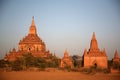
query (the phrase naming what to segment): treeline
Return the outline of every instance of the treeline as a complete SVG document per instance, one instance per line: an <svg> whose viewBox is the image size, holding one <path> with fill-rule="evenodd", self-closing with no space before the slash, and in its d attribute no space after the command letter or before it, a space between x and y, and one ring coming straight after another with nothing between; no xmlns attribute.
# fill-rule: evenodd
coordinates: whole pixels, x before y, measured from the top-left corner
<svg viewBox="0 0 120 80"><path fill-rule="evenodd" d="M48 67L51 68L55 68L59 67L60 60L56 57L54 56L49 57L49 58L35 57L30 53L29 54L23 55L23 56L18 58L14 61L8 61L0 60L0 68L4 68L14 71L26 70L32 67L43 69L48 68Z"/></svg>
<svg viewBox="0 0 120 80"><path fill-rule="evenodd" d="M0 67L2 70L11 71L18 71L25 70L25 71L29 69L30 68L37 68L41 70L45 70L45 68L59 68L60 60L60 59L54 56L53 56L46 58L39 57L35 57L30 53L23 55L20 57L19 57L14 61L6 61L2 59L0 61ZM94 67L94 66L88 69L84 69L83 66L83 62L82 60L78 61L76 61L75 62L74 57L72 57L74 62L73 65L74 63L74 68L72 70L75 71L79 71L84 72L89 71L87 72L96 71L101 71L101 69L99 68ZM120 70L120 63L118 62L112 62L112 60L109 60L108 63L108 68L107 70L111 68L112 67L114 69ZM71 69L69 66L65 66L67 67L63 68L63 70L66 69L70 71Z"/></svg>

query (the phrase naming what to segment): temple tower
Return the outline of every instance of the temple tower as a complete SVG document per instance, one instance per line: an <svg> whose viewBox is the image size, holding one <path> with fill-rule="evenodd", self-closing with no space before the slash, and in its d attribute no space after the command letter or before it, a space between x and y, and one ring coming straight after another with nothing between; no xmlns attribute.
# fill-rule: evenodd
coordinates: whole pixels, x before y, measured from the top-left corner
<svg viewBox="0 0 120 80"><path fill-rule="evenodd" d="M5 60L13 61L14 60L18 57L23 56L21 55L30 53L35 57L49 57L53 54L50 53L50 51L46 51L46 45L45 44L37 34L37 30L35 24L34 17L32 17L32 21L30 26L29 29L28 35L26 36L21 40L20 41L18 45L18 51L17 51L14 49L8 53L5 57Z"/></svg>
<svg viewBox="0 0 120 80"><path fill-rule="evenodd" d="M60 64L60 67L63 68L68 66L72 68L73 66L73 61L71 57L69 57L68 49L66 49L64 53L63 59L62 57Z"/></svg>
<svg viewBox="0 0 120 80"><path fill-rule="evenodd" d="M117 50L116 50L114 55L113 62L117 62L120 63L120 60Z"/></svg>
<svg viewBox="0 0 120 80"><path fill-rule="evenodd" d="M97 40L95 34L95 32L93 32L93 33L90 45L90 48L87 52L87 49L84 50L84 56L83 54L84 62L84 67L89 67L93 66L103 68L107 68L108 65L107 60L106 50L105 49L102 51L99 50Z"/></svg>

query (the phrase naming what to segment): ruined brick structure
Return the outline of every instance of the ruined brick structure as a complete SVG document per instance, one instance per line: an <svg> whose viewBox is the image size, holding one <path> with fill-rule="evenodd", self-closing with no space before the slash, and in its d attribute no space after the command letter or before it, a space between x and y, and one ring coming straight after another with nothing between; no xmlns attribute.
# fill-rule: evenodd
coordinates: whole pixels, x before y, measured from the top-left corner
<svg viewBox="0 0 120 80"><path fill-rule="evenodd" d="M108 63L107 59L108 61L105 49L102 51L100 51L99 47L98 49L98 45L95 34L94 32L92 38L90 45L90 49L87 51L85 48L83 57L84 59L84 67L87 67L88 68L92 66L103 68L107 68L108 67Z"/></svg>
<svg viewBox="0 0 120 80"><path fill-rule="evenodd" d="M60 65L61 68L63 68L68 66L72 68L73 66L73 61L71 57L69 57L68 50L66 49L65 53L64 51L64 56L61 60Z"/></svg>
<svg viewBox="0 0 120 80"><path fill-rule="evenodd" d="M20 41L18 46L18 50L17 52L15 48L11 49L13 50L8 52L10 53L7 53L4 59L7 60L12 61L16 59L17 57L21 57L23 54L27 54L30 53L35 57L48 57L52 55L49 51L50 50L46 51L46 45L45 44L37 34L36 26L35 25L34 18L33 16L32 21L31 26L30 26L28 35L26 36L21 40Z"/></svg>

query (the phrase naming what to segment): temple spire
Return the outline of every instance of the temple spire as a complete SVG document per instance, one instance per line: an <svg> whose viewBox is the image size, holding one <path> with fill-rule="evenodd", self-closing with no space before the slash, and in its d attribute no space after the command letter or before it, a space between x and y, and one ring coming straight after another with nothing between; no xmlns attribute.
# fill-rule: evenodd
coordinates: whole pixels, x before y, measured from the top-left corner
<svg viewBox="0 0 120 80"><path fill-rule="evenodd" d="M32 18L32 22L31 26L35 26L34 19L34 15Z"/></svg>
<svg viewBox="0 0 120 80"><path fill-rule="evenodd" d="M66 49L64 55L64 57L68 57L68 49Z"/></svg>
<svg viewBox="0 0 120 80"><path fill-rule="evenodd" d="M29 34L37 34L36 28L34 20L34 15L32 18L32 22L29 30Z"/></svg>
<svg viewBox="0 0 120 80"><path fill-rule="evenodd" d="M93 31L92 40L96 40L95 32L94 33Z"/></svg>
<svg viewBox="0 0 120 80"><path fill-rule="evenodd" d="M106 49L104 47L103 52L105 56L107 56L106 53Z"/></svg>
<svg viewBox="0 0 120 80"><path fill-rule="evenodd" d="M93 32L92 38L90 46L91 51L92 50L98 50L98 44L96 39L95 32Z"/></svg>
<svg viewBox="0 0 120 80"><path fill-rule="evenodd" d="M114 55L114 59L117 58L119 58L117 50L116 50Z"/></svg>

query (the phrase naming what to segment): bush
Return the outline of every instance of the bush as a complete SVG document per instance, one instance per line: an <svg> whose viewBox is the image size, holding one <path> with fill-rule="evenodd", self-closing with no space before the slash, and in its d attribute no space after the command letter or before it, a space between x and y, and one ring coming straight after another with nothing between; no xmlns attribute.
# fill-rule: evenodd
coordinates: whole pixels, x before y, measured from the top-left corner
<svg viewBox="0 0 120 80"><path fill-rule="evenodd" d="M65 66L65 68L64 69L70 72L71 71L71 67L69 66Z"/></svg>
<svg viewBox="0 0 120 80"><path fill-rule="evenodd" d="M90 74L91 72L92 74L99 73L110 73L110 70L109 69L105 69L99 68L92 67L88 68L84 68L79 71L81 72Z"/></svg>
<svg viewBox="0 0 120 80"><path fill-rule="evenodd" d="M6 66L6 60L5 62L2 58L0 61L0 68L5 68Z"/></svg>
<svg viewBox="0 0 120 80"><path fill-rule="evenodd" d="M23 69L21 63L21 61L20 60L16 60L12 62L11 61L11 66L13 71L19 71Z"/></svg>
<svg viewBox="0 0 120 80"><path fill-rule="evenodd" d="M30 53L26 54L25 54L20 57L19 57L14 61L8 61L0 60L0 68L2 68L6 67L6 64L8 68L10 68L15 71L26 70L30 68L31 67L36 67L42 69L44 69L48 67L54 68L59 67L59 62L60 62L58 58L53 56L49 57L49 58L35 57Z"/></svg>

